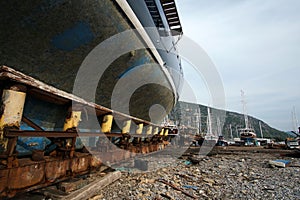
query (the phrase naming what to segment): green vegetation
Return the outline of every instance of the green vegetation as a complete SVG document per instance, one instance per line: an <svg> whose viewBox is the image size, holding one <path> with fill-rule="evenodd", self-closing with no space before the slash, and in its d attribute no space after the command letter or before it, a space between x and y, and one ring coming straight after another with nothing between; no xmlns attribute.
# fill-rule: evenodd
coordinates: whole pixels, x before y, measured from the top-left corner
<svg viewBox="0 0 300 200"><path fill-rule="evenodd" d="M180 125L195 127L199 127L199 107L201 114L201 132L207 132L207 107L203 105L184 102L178 102L175 107L172 111L169 116L170 119L177 122ZM244 116L245 115L234 112L220 110L211 108L211 119L214 132L217 131L217 124L223 124L222 130L222 135L227 139L231 137L230 128L231 124L231 128L233 137L238 137L237 129L245 127ZM249 123L251 127L256 131L257 137L261 137L261 133L259 123L261 124L262 131L264 138L269 138L274 139L277 141L283 141L289 136L284 132L271 127L267 124L261 120L255 118L249 115ZM223 114L226 118L219 117Z"/></svg>

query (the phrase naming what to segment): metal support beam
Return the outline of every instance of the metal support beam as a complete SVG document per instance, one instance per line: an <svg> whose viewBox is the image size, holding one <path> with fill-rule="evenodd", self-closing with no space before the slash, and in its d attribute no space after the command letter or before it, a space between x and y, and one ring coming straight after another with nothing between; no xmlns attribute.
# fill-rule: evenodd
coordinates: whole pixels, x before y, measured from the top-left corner
<svg viewBox="0 0 300 200"><path fill-rule="evenodd" d="M32 121L26 117L24 116L22 116L22 121L34 129L39 131L43 131L43 129Z"/></svg>
<svg viewBox="0 0 300 200"><path fill-rule="evenodd" d="M5 137L43 137L54 138L52 137L59 138L71 138L76 137L78 136L77 132L56 131L37 131L21 130L17 130L5 129L4 133Z"/></svg>

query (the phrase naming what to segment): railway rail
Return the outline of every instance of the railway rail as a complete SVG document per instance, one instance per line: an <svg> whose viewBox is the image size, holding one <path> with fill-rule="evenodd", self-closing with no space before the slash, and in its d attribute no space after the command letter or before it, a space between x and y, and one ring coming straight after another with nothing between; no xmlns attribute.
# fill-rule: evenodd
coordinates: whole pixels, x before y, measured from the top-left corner
<svg viewBox="0 0 300 200"><path fill-rule="evenodd" d="M77 175L88 173L110 163L114 163L134 157L139 154L145 154L165 148L170 138L178 133L172 128L159 125L109 109L53 87L9 67L1 66L0 71L0 89L2 96L1 100L0 125L0 197L14 197L17 193L26 192L40 188L68 179ZM35 113L34 107L36 102L40 106L44 106L49 108L58 107L65 117L56 119L63 122L60 127L46 128L37 120L42 113ZM100 130L87 125L80 127L82 121L87 124L89 115L95 114L100 125ZM116 123L116 119L124 125L120 128ZM85 113L86 119L81 118Z"/></svg>

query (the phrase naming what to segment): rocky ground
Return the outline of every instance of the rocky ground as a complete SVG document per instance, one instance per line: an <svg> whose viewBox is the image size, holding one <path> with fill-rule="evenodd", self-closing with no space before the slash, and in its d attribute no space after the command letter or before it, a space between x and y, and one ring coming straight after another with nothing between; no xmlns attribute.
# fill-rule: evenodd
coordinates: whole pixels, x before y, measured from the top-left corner
<svg viewBox="0 0 300 200"><path fill-rule="evenodd" d="M104 200L131 199L224 199L300 199L300 159L282 155L282 152L256 151L252 150L248 151L242 151L237 148L231 151L227 150L218 151L218 153L210 156L196 156L196 152L183 155L181 160L170 158L166 153L159 155L161 159L153 158L151 156L146 158L149 166L156 166L157 170L141 171L131 168L134 164L132 163L116 169L122 171L122 177L114 183L100 191L97 195L92 198L93 200L100 199ZM290 167L280 168L269 165L269 160L275 160L278 159L291 160ZM190 157L194 161L199 161L199 164L194 164L189 161Z"/></svg>

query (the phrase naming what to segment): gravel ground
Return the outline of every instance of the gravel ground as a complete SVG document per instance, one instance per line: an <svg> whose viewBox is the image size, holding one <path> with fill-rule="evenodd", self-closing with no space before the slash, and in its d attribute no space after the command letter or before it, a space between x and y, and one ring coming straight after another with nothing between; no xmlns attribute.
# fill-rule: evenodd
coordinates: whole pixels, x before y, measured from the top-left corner
<svg viewBox="0 0 300 200"><path fill-rule="evenodd" d="M203 156L201 157L193 155L196 159L200 161L198 164L192 164L187 160L188 158L183 156L184 159L179 160L175 160L165 154L160 155L161 159L148 157L148 166L155 165L159 168L154 171L143 172L136 169L123 167L116 170L122 170L122 178L105 188L92 198L93 200L100 199L106 200L129 199L191 199L300 199L300 158L283 157L276 153L243 152L237 150L234 152L209 156ZM284 159L292 161L292 165L288 167L284 168L273 167L268 164L269 160L274 160L276 159Z"/></svg>

